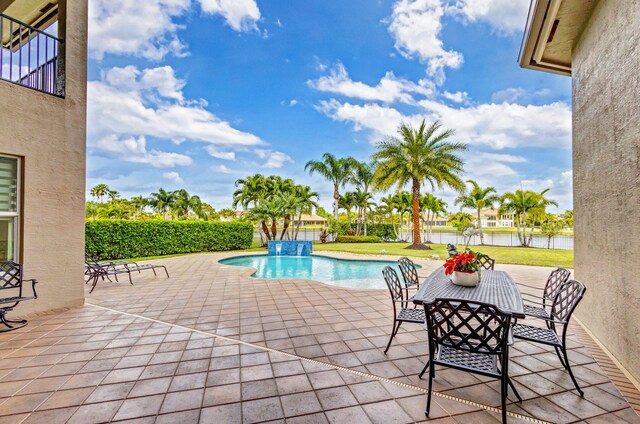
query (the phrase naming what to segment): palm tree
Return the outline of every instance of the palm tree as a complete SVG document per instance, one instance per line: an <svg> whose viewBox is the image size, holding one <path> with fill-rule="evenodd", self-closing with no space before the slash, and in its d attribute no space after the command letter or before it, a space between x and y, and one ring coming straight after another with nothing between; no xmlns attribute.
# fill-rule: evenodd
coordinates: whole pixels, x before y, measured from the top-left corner
<svg viewBox="0 0 640 424"><path fill-rule="evenodd" d="M90 194L102 203L103 201L103 197L106 195L110 192L109 187L105 184L99 184L95 186L90 190Z"/></svg>
<svg viewBox="0 0 640 424"><path fill-rule="evenodd" d="M140 195L132 198L130 202L133 207L134 207L136 212L136 216L141 216L144 211L145 208L148 204L148 200L142 196Z"/></svg>
<svg viewBox="0 0 640 424"><path fill-rule="evenodd" d="M232 206L235 210L239 203L245 211L252 202L254 207L255 207L259 201L265 198L267 193L267 183L265 177L259 173L245 178L236 180L235 185L238 189L233 194L233 201Z"/></svg>
<svg viewBox="0 0 640 424"><path fill-rule="evenodd" d="M251 218L260 222L261 227L267 238L267 240L275 240L277 237L277 224L278 220L284 217L286 205L285 201L281 197L277 196L261 202L256 206L249 210Z"/></svg>
<svg viewBox="0 0 640 424"><path fill-rule="evenodd" d="M546 198L545 195L550 189L546 189L539 193L532 191L525 191L521 189L513 192L507 192L501 197L500 202L499 214L509 212L514 214L514 220L516 224L518 237L520 242L523 247L529 247L532 241L534 228L539 216L541 216L549 205L553 205L557 206L557 202ZM530 224L530 231L527 235L527 225Z"/></svg>
<svg viewBox="0 0 640 424"><path fill-rule="evenodd" d="M457 155L467 149L466 143L450 142L446 140L454 134L454 130L447 130L436 134L442 125L436 122L427 127L424 119L417 129L403 122L398 129L398 137L389 137L377 144L378 150L372 157L377 162L376 173L376 181L381 188L388 188L396 184L399 189L410 182L412 187L413 244L408 248L431 249L421 243L420 232L420 191L423 183L428 182L433 189L448 186L459 191L464 188L464 183L458 176L463 170L463 160Z"/></svg>
<svg viewBox="0 0 640 424"><path fill-rule="evenodd" d="M372 200L372 195L366 192L362 189L359 186L353 194L354 205L357 207L357 224L356 235L360 235L363 222L366 236L366 221L367 211L374 203L370 200Z"/></svg>
<svg viewBox="0 0 640 424"><path fill-rule="evenodd" d="M447 204L441 199L429 193L427 193L421 197L420 204L423 218L426 210L425 224L426 230L425 243L432 243L432 229L435 218L440 216L446 212Z"/></svg>
<svg viewBox="0 0 640 424"><path fill-rule="evenodd" d="M295 194L298 200L297 204L298 206L298 224L295 230L294 239L297 240L299 230L300 226L301 216L303 212L307 212L311 213L312 208L317 208L318 192L311 191L311 187L307 186L302 186L300 185L295 187Z"/></svg>
<svg viewBox="0 0 640 424"><path fill-rule="evenodd" d="M353 167L351 174L351 182L357 186L368 199L368 200L372 199L371 190L374 180L375 163L356 162ZM365 208L363 216L364 224L364 235L367 236L367 225L366 221L368 208ZM359 229L357 232L359 236Z"/></svg>
<svg viewBox="0 0 640 424"><path fill-rule="evenodd" d="M353 158L349 157L345 158L337 158L333 155L329 153L325 153L322 157L322 161L308 161L305 166L305 171L308 171L312 175L317 172L326 179L332 182L333 186L333 200L334 218L338 221L338 204L340 196L339 189L345 185L349 180L351 175L351 170L356 162Z"/></svg>
<svg viewBox="0 0 640 424"><path fill-rule="evenodd" d="M388 214L392 224L397 239L400 235L398 232L394 218L393 212L397 206L397 197L394 195L390 195L381 198L381 202L383 203L384 207Z"/></svg>
<svg viewBox="0 0 640 424"><path fill-rule="evenodd" d="M347 214L347 219L349 231L353 230L352 229L351 216L351 210L355 205L355 201L353 192L345 192L345 195L339 195L338 203L338 207L346 210Z"/></svg>
<svg viewBox="0 0 640 424"><path fill-rule="evenodd" d="M480 239L480 244L484 246L481 218L481 210L485 208L493 208L494 204L500 201L500 197L496 193L497 193L494 187L481 188L475 180L467 180L473 187L469 193L464 193L457 197L455 201L456 205L460 204L462 209L463 208L475 209L477 214L477 227L479 231Z"/></svg>
<svg viewBox="0 0 640 424"><path fill-rule="evenodd" d="M158 192L151 193L148 200L150 205L156 213L162 214L164 220L168 217L166 216L167 212L172 206L175 199L174 192L166 192L163 188L159 188Z"/></svg>
<svg viewBox="0 0 640 424"><path fill-rule="evenodd" d="M109 190L107 193L108 196L111 201L116 200L120 198L120 193L116 190Z"/></svg>
<svg viewBox="0 0 640 424"><path fill-rule="evenodd" d="M173 192L174 200L172 204L171 209L179 217L187 217L190 211L194 213L199 216L201 215L202 206L202 202L199 196L196 195L192 196L184 189L181 189Z"/></svg>
<svg viewBox="0 0 640 424"><path fill-rule="evenodd" d="M98 215L100 208L100 207L97 203L93 202L86 202L85 210L86 212L86 217L95 220L97 215Z"/></svg>
<svg viewBox="0 0 640 424"><path fill-rule="evenodd" d="M394 208L398 213L400 217L400 231L401 232L397 233L401 240L408 241L408 234L405 235L404 230L405 228L410 226L408 221L405 226L404 218L405 214L412 214L412 194L406 191L402 191L396 193L393 197L393 204Z"/></svg>

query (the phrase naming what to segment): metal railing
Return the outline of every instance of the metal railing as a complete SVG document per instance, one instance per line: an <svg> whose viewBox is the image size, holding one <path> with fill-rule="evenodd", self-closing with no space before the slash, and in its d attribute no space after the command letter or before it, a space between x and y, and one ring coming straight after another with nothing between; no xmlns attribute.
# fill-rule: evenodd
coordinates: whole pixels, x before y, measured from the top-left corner
<svg viewBox="0 0 640 424"><path fill-rule="evenodd" d="M0 13L0 33L1 37L0 62L0 79L11 82L43 92L58 96L64 96L64 73L60 66L59 54L63 46L63 40L4 14Z"/></svg>

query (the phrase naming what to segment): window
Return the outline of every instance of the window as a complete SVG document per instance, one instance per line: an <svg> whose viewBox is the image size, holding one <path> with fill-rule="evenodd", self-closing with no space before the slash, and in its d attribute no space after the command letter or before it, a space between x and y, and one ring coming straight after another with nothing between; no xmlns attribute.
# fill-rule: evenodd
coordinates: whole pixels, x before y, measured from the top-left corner
<svg viewBox="0 0 640 424"><path fill-rule="evenodd" d="M0 156L0 260L12 260L17 261L18 251L19 206L18 187L19 162L17 158Z"/></svg>

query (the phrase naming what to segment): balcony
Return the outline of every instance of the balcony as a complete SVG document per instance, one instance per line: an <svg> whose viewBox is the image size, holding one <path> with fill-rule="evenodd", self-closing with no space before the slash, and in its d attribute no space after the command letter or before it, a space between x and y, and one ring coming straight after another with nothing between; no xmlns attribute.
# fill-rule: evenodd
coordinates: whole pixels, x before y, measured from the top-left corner
<svg viewBox="0 0 640 424"><path fill-rule="evenodd" d="M0 63L0 79L49 94L60 97L64 97L64 68L60 59L60 54L63 48L63 40L51 34L57 30L57 24L55 23L44 30L34 27L0 12L0 32L1 36Z"/></svg>

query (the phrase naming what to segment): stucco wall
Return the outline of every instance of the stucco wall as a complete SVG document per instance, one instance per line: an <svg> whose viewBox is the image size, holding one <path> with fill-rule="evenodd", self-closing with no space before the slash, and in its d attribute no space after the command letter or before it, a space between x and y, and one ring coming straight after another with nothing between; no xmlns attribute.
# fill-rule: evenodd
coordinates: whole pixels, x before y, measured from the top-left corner
<svg viewBox="0 0 640 424"><path fill-rule="evenodd" d="M21 237L22 256L26 277L39 279L39 300L22 303L10 317L82 304L84 300L83 282L84 226L85 147L86 131L86 49L87 1L68 1L65 39L66 57L66 99L59 98L0 80L0 97L3 105L0 111L0 153L23 157L23 225Z"/></svg>
<svg viewBox="0 0 640 424"><path fill-rule="evenodd" d="M575 234L575 271L577 278L585 283L588 291L577 316L629 371L640 381L640 274L637 257L640 249L640 0L601 0L595 10L585 30L573 51L573 159Z"/></svg>

